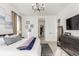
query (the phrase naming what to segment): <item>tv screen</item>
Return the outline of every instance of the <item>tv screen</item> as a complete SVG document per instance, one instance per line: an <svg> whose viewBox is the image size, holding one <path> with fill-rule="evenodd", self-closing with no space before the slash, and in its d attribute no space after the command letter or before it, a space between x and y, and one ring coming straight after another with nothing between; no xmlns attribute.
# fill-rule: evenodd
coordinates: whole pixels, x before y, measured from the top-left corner
<svg viewBox="0 0 79 59"><path fill-rule="evenodd" d="M70 18L69 17L66 21L66 29L69 30L79 30L79 15L75 15L77 16L74 16Z"/></svg>

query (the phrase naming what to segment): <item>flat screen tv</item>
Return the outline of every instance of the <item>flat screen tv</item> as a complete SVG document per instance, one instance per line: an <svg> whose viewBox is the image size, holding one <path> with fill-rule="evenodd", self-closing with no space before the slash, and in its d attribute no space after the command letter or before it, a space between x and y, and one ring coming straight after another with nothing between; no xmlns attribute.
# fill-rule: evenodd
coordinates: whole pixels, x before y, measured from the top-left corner
<svg viewBox="0 0 79 59"><path fill-rule="evenodd" d="M76 15L67 19L66 20L66 29L69 30L79 30L79 14L77 15Z"/></svg>

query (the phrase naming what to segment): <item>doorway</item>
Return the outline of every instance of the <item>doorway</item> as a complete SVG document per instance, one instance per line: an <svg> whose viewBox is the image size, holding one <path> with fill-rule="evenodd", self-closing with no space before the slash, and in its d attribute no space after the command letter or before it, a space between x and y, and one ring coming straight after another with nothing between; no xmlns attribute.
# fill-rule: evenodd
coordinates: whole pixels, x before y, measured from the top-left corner
<svg viewBox="0 0 79 59"><path fill-rule="evenodd" d="M61 46L61 41L60 43L61 39L61 38L63 34L63 26L60 25L60 19L58 19L58 34L57 45L60 46Z"/></svg>
<svg viewBox="0 0 79 59"><path fill-rule="evenodd" d="M45 19L43 18L39 18L38 21L38 37L42 40L40 41L45 40Z"/></svg>

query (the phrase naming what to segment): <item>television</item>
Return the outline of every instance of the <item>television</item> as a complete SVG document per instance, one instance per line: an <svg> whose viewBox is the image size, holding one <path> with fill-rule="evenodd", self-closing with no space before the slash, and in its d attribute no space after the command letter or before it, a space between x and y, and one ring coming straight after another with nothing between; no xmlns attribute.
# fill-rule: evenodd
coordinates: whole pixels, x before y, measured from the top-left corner
<svg viewBox="0 0 79 59"><path fill-rule="evenodd" d="M69 30L79 30L79 14L77 15L76 15L67 19L66 20L66 29Z"/></svg>

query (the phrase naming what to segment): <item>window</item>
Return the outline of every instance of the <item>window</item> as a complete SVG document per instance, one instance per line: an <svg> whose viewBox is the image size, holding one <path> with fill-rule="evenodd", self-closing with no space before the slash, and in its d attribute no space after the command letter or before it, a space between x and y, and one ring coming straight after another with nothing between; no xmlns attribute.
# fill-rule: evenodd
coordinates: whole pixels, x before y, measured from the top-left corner
<svg viewBox="0 0 79 59"><path fill-rule="evenodd" d="M13 11L12 10L12 14L13 24L13 32L14 34L18 34L21 35L22 33L22 28L21 30L22 26L22 22L21 24L22 20L21 22L21 16L20 16Z"/></svg>

